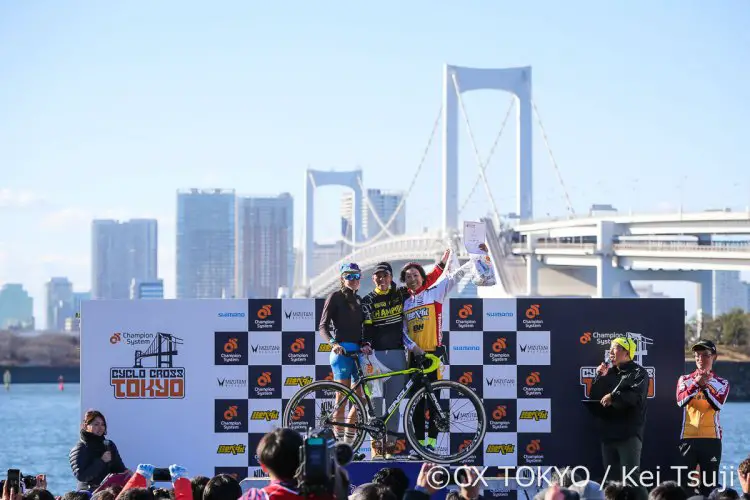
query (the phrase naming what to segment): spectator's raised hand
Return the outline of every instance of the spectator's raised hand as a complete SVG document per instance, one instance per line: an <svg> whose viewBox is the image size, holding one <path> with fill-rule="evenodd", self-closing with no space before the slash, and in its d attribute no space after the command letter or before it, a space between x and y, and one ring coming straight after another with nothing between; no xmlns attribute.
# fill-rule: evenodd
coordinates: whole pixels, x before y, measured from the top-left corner
<svg viewBox="0 0 750 500"><path fill-rule="evenodd" d="M47 486L46 475L44 474L40 474L36 476L37 486L35 487L47 490Z"/></svg>
<svg viewBox="0 0 750 500"><path fill-rule="evenodd" d="M177 481L177 479L184 478L190 479L187 471L185 467L175 464L169 466L171 478L173 483Z"/></svg>
<svg viewBox="0 0 750 500"><path fill-rule="evenodd" d="M432 470L436 465L432 463L424 462L422 466L415 484L426 492L426 493L430 495L434 494L436 490L433 485L436 483L436 479L440 480L440 478L435 478Z"/></svg>
<svg viewBox="0 0 750 500"><path fill-rule="evenodd" d="M136 470L136 473L144 477L150 485L153 481L153 477L155 466L150 464L139 464Z"/></svg>
<svg viewBox="0 0 750 500"><path fill-rule="evenodd" d="M2 500L22 500L22 495L19 491L15 491L15 488L10 488L8 481L5 480L2 493Z"/></svg>
<svg viewBox="0 0 750 500"><path fill-rule="evenodd" d="M743 471L741 466L738 471L738 475L742 490L745 495L750 494L750 471Z"/></svg>

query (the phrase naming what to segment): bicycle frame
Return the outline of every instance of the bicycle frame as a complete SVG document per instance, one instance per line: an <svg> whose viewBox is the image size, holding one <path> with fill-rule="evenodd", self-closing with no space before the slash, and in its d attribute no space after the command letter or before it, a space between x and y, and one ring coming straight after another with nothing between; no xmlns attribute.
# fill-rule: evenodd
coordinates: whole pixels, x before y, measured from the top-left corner
<svg viewBox="0 0 750 500"><path fill-rule="evenodd" d="M381 418L385 424L395 414L396 410L417 379L422 379L418 381L425 389L434 407L438 412L442 412L437 399L431 389L430 380L423 376L438 370L440 359L433 355L425 354L432 363L428 368L412 368L373 375L364 375L359 360L359 356L353 357L359 378L353 386L349 388L339 404L354 396L355 391L369 381L403 375L411 375L405 386L396 397L384 415L377 417L370 397L366 390L362 391L366 404L366 408L369 418ZM354 428L360 428L368 432L378 431L376 428L365 423L361 424L352 424L344 422L335 422L335 426ZM394 435L396 434L386 429L386 434ZM333 410L339 406L335 405Z"/></svg>

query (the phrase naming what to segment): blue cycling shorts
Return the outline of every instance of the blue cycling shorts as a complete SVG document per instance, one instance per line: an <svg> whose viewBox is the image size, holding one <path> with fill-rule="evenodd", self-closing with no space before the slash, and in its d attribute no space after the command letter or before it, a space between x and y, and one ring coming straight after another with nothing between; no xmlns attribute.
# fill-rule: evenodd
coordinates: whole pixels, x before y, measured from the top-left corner
<svg viewBox="0 0 750 500"><path fill-rule="evenodd" d="M354 360L347 355L351 353L359 353L360 349L359 344L350 342L343 342L339 344L346 350L346 354L342 355L335 354L333 350L330 354L329 358L333 374L333 380L344 380L349 379L355 381L359 379Z"/></svg>

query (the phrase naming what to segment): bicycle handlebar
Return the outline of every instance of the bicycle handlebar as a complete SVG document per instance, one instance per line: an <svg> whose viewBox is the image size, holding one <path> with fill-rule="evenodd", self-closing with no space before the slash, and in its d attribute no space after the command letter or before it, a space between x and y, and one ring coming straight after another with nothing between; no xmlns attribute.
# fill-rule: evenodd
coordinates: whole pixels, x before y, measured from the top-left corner
<svg viewBox="0 0 750 500"><path fill-rule="evenodd" d="M423 370L423 373L426 374L431 373L435 371L439 368L440 360L441 359L434 355L433 354L425 353L425 358L431 361L431 363L429 367Z"/></svg>

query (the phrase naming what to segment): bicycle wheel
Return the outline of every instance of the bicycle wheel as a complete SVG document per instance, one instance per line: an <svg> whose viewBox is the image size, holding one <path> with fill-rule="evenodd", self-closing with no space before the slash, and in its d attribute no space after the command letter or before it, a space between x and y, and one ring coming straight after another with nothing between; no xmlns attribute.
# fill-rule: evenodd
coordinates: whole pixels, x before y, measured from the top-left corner
<svg viewBox="0 0 750 500"><path fill-rule="evenodd" d="M319 428L331 429L336 436L336 423L347 423L347 415L351 417L351 423L357 425L364 425L366 421L366 414L365 407L359 396L355 393L348 396L348 411L345 399L350 389L338 382L323 380L307 385L295 393L286 405L282 417L282 427L298 430L300 421L310 422L311 418L305 414L310 411L309 405L315 405L311 428ZM342 430L355 430L355 437L347 442L356 453L365 438L366 431L361 428L338 427ZM333 412L338 408L335 403L338 398L344 401L344 417L340 420L331 419Z"/></svg>
<svg viewBox="0 0 750 500"><path fill-rule="evenodd" d="M475 452L481 445L486 433L487 423L483 404L481 399L469 388L454 381L443 380L431 383L431 387L440 404L446 419L437 418L431 410L433 405L424 387L416 391L406 405L403 418L403 424L407 441L411 446L424 460L440 464L450 464L460 462ZM417 407L423 400L425 404L424 409L433 414L430 420L434 419L434 424L438 432L437 445L432 450L421 444L418 440L427 437L427 431L422 429L422 433L417 434L415 426L415 419ZM450 432L465 434L464 443L452 447L450 440ZM476 421L475 428L461 422L454 422L453 418L459 421L459 417L473 417ZM447 398L440 394L444 391L451 391ZM450 407L454 402L458 408ZM447 454L440 454L443 450ZM443 404L447 402L448 408Z"/></svg>

